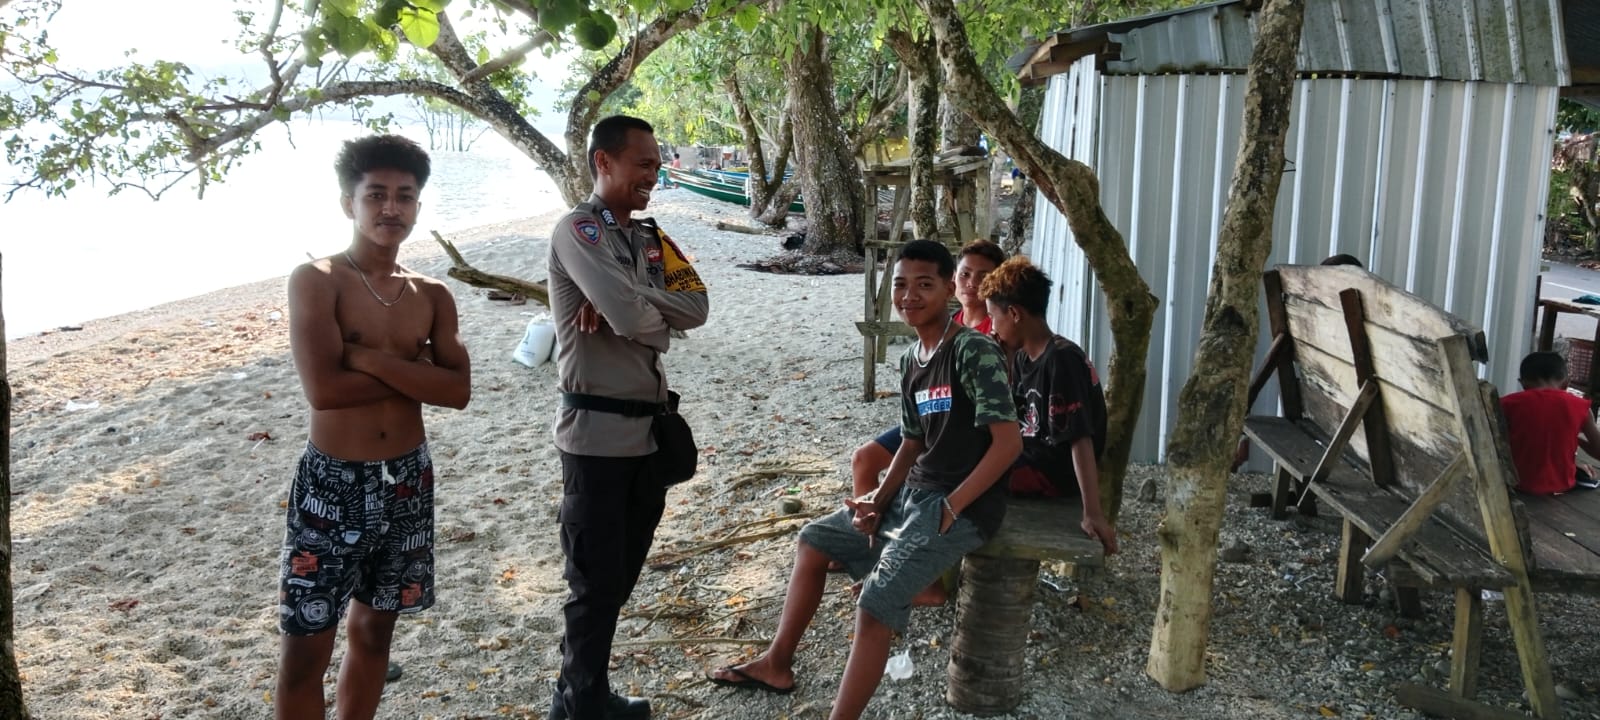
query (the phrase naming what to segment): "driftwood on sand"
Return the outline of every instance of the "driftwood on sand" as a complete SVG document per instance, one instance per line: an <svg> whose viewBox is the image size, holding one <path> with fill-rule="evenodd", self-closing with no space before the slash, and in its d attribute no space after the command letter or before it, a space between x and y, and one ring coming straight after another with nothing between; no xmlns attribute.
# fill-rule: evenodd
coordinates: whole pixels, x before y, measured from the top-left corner
<svg viewBox="0 0 1600 720"><path fill-rule="evenodd" d="M452 243L442 237L439 232L433 230L432 235L451 258L453 265L447 272L449 277L475 287L503 290L510 293L519 294L548 307L549 303L548 289L544 284L531 282L511 277L483 272L471 266Z"/></svg>

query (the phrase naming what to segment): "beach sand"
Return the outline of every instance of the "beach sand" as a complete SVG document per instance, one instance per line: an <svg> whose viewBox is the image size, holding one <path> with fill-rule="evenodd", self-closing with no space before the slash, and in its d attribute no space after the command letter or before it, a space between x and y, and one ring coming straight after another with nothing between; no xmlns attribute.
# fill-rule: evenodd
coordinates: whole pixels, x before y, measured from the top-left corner
<svg viewBox="0 0 1600 720"><path fill-rule="evenodd" d="M10 344L11 379L15 392L12 519L19 658L30 706L39 718L261 718L270 715L278 647L276 588L288 480L305 443L308 410L287 352L286 305L280 278ZM1011 717L1317 717L1328 706L1349 717L1413 717L1393 705L1390 687L1433 666L1448 635L1450 607L1434 594L1427 619L1401 622L1381 601L1347 609L1328 598L1337 523L1327 518L1278 524L1232 500L1224 539L1251 544L1250 561L1221 567L1211 684L1181 696L1160 690L1141 673L1157 594L1154 529L1161 506L1129 500L1122 525L1124 555L1081 589L1042 590L1029 649L1028 700ZM528 369L509 358L536 306L489 301L482 291L451 281L473 362L473 399L465 411L425 411L437 472L437 606L399 622L393 651L406 676L387 687L380 718L544 717L557 664L564 585L556 525L560 471L550 432L556 401L554 364ZM860 275L807 277L759 274L734 266L775 254L780 238L714 231L715 220L749 223L740 209L674 191L661 191L650 213L694 256L713 297L710 323L675 341L665 361L704 452L700 476L671 490L655 553L797 525L775 519L780 498L799 498L806 515L834 509L846 492L850 449L896 422L898 401L861 402ZM792 533L701 553L645 573L626 611L613 664L616 689L655 697L658 718L824 717L845 661L852 607L837 577L801 652L801 691L782 699L710 688L702 673L757 648L737 640L770 637L793 557ZM918 669L913 681L885 684L868 717L956 718L942 700L952 608L920 610L894 651L911 650ZM540 281L553 215L451 235L478 269ZM1583 605L1555 603L1555 621L1572 625L1553 646L1584 711L1598 710L1588 672L1600 658ZM1484 694L1512 705L1519 691L1502 618L1491 605ZM402 259L418 271L442 277L447 260L420 230ZM1128 496L1147 478L1161 483L1159 468L1135 468ZM1236 482L1231 497L1266 488L1263 477ZM898 389L897 372L880 367L879 390Z"/></svg>

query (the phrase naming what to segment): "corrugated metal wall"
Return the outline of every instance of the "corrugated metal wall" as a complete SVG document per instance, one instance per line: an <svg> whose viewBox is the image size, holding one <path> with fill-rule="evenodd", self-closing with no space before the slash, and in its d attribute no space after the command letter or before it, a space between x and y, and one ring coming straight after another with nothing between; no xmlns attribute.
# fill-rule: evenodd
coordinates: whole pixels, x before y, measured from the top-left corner
<svg viewBox="0 0 1600 720"><path fill-rule="evenodd" d="M1492 351L1487 379L1514 389L1518 362L1531 345L1534 283L1538 270L1557 87L1421 80L1308 79L1299 81L1285 153L1289 161L1279 192L1271 263L1315 263L1332 253L1353 253L1374 272L1484 328ZM1219 228L1236 155L1245 84L1243 75L1102 76L1089 57L1050 81L1041 133L1047 144L1097 169L1105 211L1126 238L1135 262L1161 302L1153 330L1146 395L1132 458L1138 461L1163 461L1167 432L1176 424L1178 394L1192 367ZM1058 284L1050 320L1059 333L1080 340L1103 368L1112 344L1101 296L1063 218L1042 197L1030 253ZM1269 386L1254 411L1274 413L1276 392ZM1257 362L1266 348L1265 317Z"/></svg>
<svg viewBox="0 0 1600 720"><path fill-rule="evenodd" d="M1550 85L1570 84L1560 0L1321 0L1306 3L1304 26L1320 30L1303 34L1298 61L1302 72L1362 74ZM1253 14L1240 3L1210 5L1162 16L1161 21L1110 36L1121 47L1117 57L1107 62L1108 72L1116 74L1163 73L1181 71L1244 70L1253 49Z"/></svg>

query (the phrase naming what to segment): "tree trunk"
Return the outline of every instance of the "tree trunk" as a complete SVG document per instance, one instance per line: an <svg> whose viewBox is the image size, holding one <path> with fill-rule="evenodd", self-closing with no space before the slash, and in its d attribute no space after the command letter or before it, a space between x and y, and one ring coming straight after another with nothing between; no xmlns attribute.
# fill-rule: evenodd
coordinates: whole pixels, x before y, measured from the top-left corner
<svg viewBox="0 0 1600 720"><path fill-rule="evenodd" d="M1161 588L1147 672L1168 691L1185 691L1203 683L1218 538L1233 451L1245 417L1252 359L1257 337L1260 276L1271 249L1273 217L1282 171L1305 0L1269 0L1257 18L1257 39L1248 72L1241 142L1221 229L1195 366L1180 395L1178 420L1167 449L1170 478L1166 516L1156 532L1162 549Z"/></svg>
<svg viewBox="0 0 1600 720"><path fill-rule="evenodd" d="M787 80L790 88L795 150L809 227L803 249L807 254L823 255L842 250L859 251L864 227L874 219L861 217L864 201L864 183L861 171L850 151L850 145L834 100L834 81L831 69L825 60L825 37L819 27L812 26L802 47L796 51L786 65Z"/></svg>
<svg viewBox="0 0 1600 720"><path fill-rule="evenodd" d="M946 97L941 104L939 110L940 133L942 140L940 150L945 151L978 146L982 131L977 124ZM962 186L974 184L969 179L958 179L951 184L939 187L937 196L938 221L942 227L948 228L954 233L959 226L956 215L958 194ZM957 239L962 243L988 237L988 228L973 228L978 237ZM977 208L973 208L974 220L977 220ZM975 198L976 202L986 202L985 198Z"/></svg>
<svg viewBox="0 0 1600 720"><path fill-rule="evenodd" d="M934 167L938 138L938 111L940 102L938 61L933 40L929 38L918 40L903 30L896 29L888 32L884 40L898 56L909 75L908 96L908 116L910 155L910 215L916 238L936 239L939 227L936 206L936 182Z"/></svg>
<svg viewBox="0 0 1600 720"><path fill-rule="evenodd" d="M736 72L730 72L724 79L724 85L733 104L749 158L748 164L749 212L751 217L772 228L782 228L787 225L788 207L798 193L797 187L785 183L783 178L787 170L788 158L793 146L793 133L791 115L786 109L776 139L779 145L775 164L769 172L759 126L750 110L739 85Z"/></svg>
<svg viewBox="0 0 1600 720"><path fill-rule="evenodd" d="M1014 182L1013 191L1017 196L1007 227L1003 248L1009 255L1020 252L1030 238L1034 219L1037 191L1031 180L1024 176ZM1042 111L1045 90L1043 86L1023 87L1018 95L1015 109L1020 121L1037 133ZM991 188L999 188L1001 184L997 181L991 184ZM998 213L991 213L990 218L998 218Z"/></svg>
<svg viewBox="0 0 1600 720"><path fill-rule="evenodd" d="M1007 235L1002 247L1008 255L1020 253L1030 238L1035 213L1037 189L1031 180L1024 176L1015 186L1014 192L1018 193L1018 197L1009 220Z"/></svg>
<svg viewBox="0 0 1600 720"><path fill-rule="evenodd" d="M27 720L31 717L25 705L19 672L15 657L15 628L12 568L13 549L10 528L10 443L12 395L6 363L6 349L3 312L0 312L0 717Z"/></svg>
<svg viewBox="0 0 1600 720"><path fill-rule="evenodd" d="M951 0L919 0L937 36L947 96L1011 156L1050 202L1066 216L1076 242L1083 251L1105 295L1114 343L1108 377L1108 438L1101 464L1101 497L1105 512L1114 522L1120 508L1121 490L1143 398L1150 333L1157 302L1129 256L1123 237L1111 224L1100 205L1098 180L1091 169L1049 148L1009 110L976 63L963 24Z"/></svg>

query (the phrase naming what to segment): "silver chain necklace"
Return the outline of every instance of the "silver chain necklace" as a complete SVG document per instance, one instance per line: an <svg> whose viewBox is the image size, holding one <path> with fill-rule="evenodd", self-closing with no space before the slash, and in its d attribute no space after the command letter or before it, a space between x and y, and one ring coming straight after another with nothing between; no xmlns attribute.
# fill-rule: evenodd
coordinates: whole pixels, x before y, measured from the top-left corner
<svg viewBox="0 0 1600 720"><path fill-rule="evenodd" d="M923 345L919 338L917 342L917 353L915 358L919 368L925 368L937 353L948 335L951 326L953 322L953 315L949 315L939 340L928 354L927 361L922 358Z"/></svg>
<svg viewBox="0 0 1600 720"><path fill-rule="evenodd" d="M391 307L398 303L404 295L407 287L409 283L404 281L394 300L385 300L375 289L367 278L364 272L360 267L353 259L347 249L343 254L347 261L357 272L363 283L373 297L381 304L385 307Z"/></svg>

